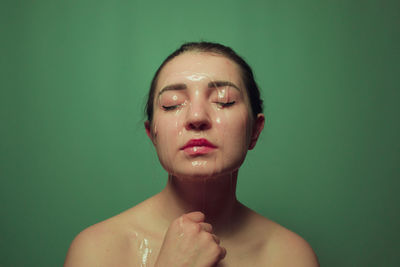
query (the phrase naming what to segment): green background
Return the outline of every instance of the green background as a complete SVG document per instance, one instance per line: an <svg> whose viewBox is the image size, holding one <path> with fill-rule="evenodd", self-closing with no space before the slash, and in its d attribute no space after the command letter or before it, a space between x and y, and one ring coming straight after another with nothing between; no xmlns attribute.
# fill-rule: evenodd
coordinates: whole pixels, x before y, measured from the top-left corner
<svg viewBox="0 0 400 267"><path fill-rule="evenodd" d="M232 47L247 60L254 70L264 98L267 124L256 149L250 152L241 171L238 184L238 198L248 206L303 236L316 251L322 266L399 266L399 207L400 150L399 139L400 5L398 1L221 1L32 1L0 1L1 64L0 119L0 215L0 266L61 266L70 243L75 235L88 226L112 216L138 203L159 191L165 183L166 176L144 131L142 111L152 75L164 58L184 41L203 40L221 42Z"/></svg>

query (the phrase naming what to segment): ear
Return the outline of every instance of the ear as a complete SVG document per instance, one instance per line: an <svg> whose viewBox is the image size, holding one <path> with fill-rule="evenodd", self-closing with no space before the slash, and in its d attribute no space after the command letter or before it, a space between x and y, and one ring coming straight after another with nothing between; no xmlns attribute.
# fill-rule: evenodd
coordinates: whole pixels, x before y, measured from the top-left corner
<svg viewBox="0 0 400 267"><path fill-rule="evenodd" d="M251 139L249 147L249 150L252 150L255 146L259 136L264 127L265 119L264 114L260 113L258 114L253 126Z"/></svg>
<svg viewBox="0 0 400 267"><path fill-rule="evenodd" d="M144 124L147 136L148 136L151 140L154 145L153 136L151 130L151 124L147 119Z"/></svg>

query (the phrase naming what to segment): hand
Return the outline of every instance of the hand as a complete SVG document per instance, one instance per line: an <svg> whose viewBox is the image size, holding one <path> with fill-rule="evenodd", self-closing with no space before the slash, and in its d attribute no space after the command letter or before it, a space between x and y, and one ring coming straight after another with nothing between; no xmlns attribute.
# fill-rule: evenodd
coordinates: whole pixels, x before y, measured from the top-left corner
<svg viewBox="0 0 400 267"><path fill-rule="evenodd" d="M212 233L212 226L209 224L204 222L205 216L202 212L192 212L183 215L173 221L167 231L155 265L157 267L166 267L175 266L179 267L184 266L209 267L214 266L224 258L226 254L226 249L218 245L220 242L218 237Z"/></svg>

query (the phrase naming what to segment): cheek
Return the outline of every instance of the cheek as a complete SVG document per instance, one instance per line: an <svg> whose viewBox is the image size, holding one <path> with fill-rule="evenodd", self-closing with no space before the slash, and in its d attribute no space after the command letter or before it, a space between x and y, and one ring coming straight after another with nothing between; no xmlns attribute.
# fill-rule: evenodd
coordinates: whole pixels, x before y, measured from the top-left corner
<svg viewBox="0 0 400 267"><path fill-rule="evenodd" d="M175 138L177 130L173 123L168 120L164 118L160 118L160 116L155 116L153 124L153 141L156 151L159 160L164 169L168 171L171 169L173 155L171 154L174 150L173 149L173 145L176 144L176 138Z"/></svg>
<svg viewBox="0 0 400 267"><path fill-rule="evenodd" d="M153 124L153 136L154 144L159 155L164 157L168 155L172 148L179 144L179 139L182 135L181 126L181 121L179 116L174 115L170 114L165 116L159 116L155 117Z"/></svg>
<svg viewBox="0 0 400 267"><path fill-rule="evenodd" d="M217 129L221 134L220 136L221 140L224 144L228 144L238 149L247 150L251 137L251 119L248 115L248 113L241 110L241 112L233 112L224 114L216 117L216 122L215 124Z"/></svg>
<svg viewBox="0 0 400 267"><path fill-rule="evenodd" d="M165 124L165 120L161 120L157 119L154 121L153 128L153 137L157 145L162 145L164 140L165 140L166 136L168 136L172 130L170 124L166 123Z"/></svg>

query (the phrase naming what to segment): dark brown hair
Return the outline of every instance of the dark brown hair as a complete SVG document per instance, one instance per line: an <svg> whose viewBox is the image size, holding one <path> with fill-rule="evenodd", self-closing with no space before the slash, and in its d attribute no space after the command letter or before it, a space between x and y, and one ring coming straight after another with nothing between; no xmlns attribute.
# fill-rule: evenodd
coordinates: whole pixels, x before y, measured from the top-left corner
<svg viewBox="0 0 400 267"><path fill-rule="evenodd" d="M237 63L240 68L242 79L247 91L249 98L254 119L258 114L263 112L263 102L261 98L259 89L254 79L254 76L251 68L244 60L244 59L237 54L229 47L217 43L205 42L188 42L190 43L185 43L179 48L167 57L162 63L156 72L152 80L151 84L145 109L148 121L152 122L153 113L154 96L159 75L163 67L170 61L177 56L187 52L206 52L219 54L228 58Z"/></svg>

